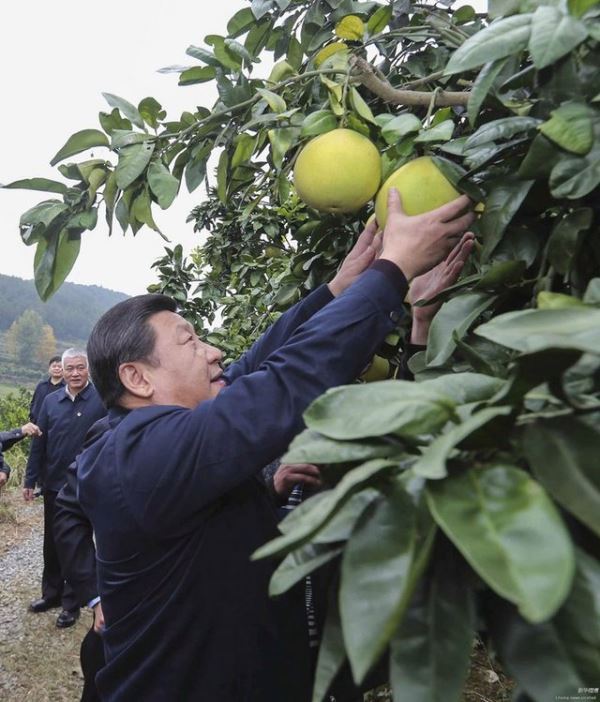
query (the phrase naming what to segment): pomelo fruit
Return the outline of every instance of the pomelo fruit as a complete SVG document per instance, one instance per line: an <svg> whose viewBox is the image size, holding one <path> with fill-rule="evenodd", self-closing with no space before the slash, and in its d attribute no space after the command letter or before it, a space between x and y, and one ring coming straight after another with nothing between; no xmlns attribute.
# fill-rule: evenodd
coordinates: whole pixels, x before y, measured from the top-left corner
<svg viewBox="0 0 600 702"><path fill-rule="evenodd" d="M300 198L310 206L320 211L335 213L344 213L358 210L376 194L381 178L381 161L379 153L374 145L369 139L355 131L343 128L338 128L320 135L308 142L298 156L294 171L294 183Z"/></svg>
<svg viewBox="0 0 600 702"><path fill-rule="evenodd" d="M430 157L425 157L418 158L407 163L391 174L378 192L375 206L377 220L380 226L384 228L387 218L387 199L390 188L397 188L400 194L404 212L409 215L418 215L432 210L457 198L460 194L441 172Z"/></svg>
<svg viewBox="0 0 600 702"><path fill-rule="evenodd" d="M375 355L367 367L363 372L359 378L365 382L372 382L389 379L391 373L391 369L389 361L381 356Z"/></svg>

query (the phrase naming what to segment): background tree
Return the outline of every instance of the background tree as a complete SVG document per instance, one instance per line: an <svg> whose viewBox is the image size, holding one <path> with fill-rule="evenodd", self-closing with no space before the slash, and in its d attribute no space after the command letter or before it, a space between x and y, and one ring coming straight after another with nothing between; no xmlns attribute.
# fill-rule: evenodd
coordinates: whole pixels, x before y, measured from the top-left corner
<svg viewBox="0 0 600 702"><path fill-rule="evenodd" d="M40 366L40 367L47 368L48 360L57 353L57 348L56 339L52 328L50 325L44 324L42 327L42 332L37 346L34 350L35 359Z"/></svg>
<svg viewBox="0 0 600 702"><path fill-rule="evenodd" d="M329 277L355 238L369 209L344 217L319 214L299 202L289 178L300 146L314 136L343 125L369 136L382 152L384 177L415 155L430 154L451 181L486 205L477 230L479 249L459 283L437 296L443 303L431 327L427 351L411 360L417 383L394 381L338 389L325 395L304 415L308 429L293 443L285 460L321 463L327 489L296 510L282 525L283 536L257 554L286 556L271 584L275 595L329 560L338 572L321 648L313 699L321 699L346 657L358 682L382 655L388 655L395 701L460 700L475 629L485 627L489 644L518 683L515 699L545 701L595 686L600 678L600 468L600 260L598 215L600 135L600 9L596 0L514 0L490 3L489 18L466 6L344 0L253 0L228 21L227 35L206 37L205 46L187 48L196 64L177 70L181 86L215 80L220 97L211 110L201 106L171 122L152 97L134 105L114 95L105 96L113 111L100 114L101 128L75 133L52 160L71 184L37 178L10 184L63 195L40 203L20 218L23 241L37 246L35 270L39 294L47 298L60 285L76 257L82 230L95 228L101 203L110 228L115 217L123 229L155 228L152 206L169 207L182 182L191 192L205 180L209 156L219 157L208 200L191 213L197 227L210 231L208 241L187 260L176 245L157 264L161 288L178 298L191 319L213 319L220 308L233 355L281 310ZM62 162L92 147L112 149L118 163L96 158L77 163ZM269 76L255 77L255 67L266 54L277 62Z"/></svg>
<svg viewBox="0 0 600 702"><path fill-rule="evenodd" d="M7 333L7 348L13 355L16 361L21 364L27 366L31 366L32 360L37 363L40 347L46 340L46 335L45 326L41 318L34 310L26 310L22 314L11 326ZM48 328L52 334L52 329Z"/></svg>

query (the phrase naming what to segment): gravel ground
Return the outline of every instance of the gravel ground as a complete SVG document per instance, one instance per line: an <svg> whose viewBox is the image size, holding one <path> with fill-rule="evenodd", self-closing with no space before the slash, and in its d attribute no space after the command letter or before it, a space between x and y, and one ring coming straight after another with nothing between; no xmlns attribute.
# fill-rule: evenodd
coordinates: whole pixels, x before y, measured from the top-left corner
<svg viewBox="0 0 600 702"><path fill-rule="evenodd" d="M11 509L14 519L0 524L3 546L0 557L0 576L2 583L0 594L0 698L3 702L76 702L80 698L82 682L78 656L80 643L90 623L90 616L85 612L76 626L65 630L56 629L55 622L59 609L36 615L27 612L28 603L39 596L42 567L42 503L38 501L32 505L23 504L17 490L2 494L2 502Z"/></svg>

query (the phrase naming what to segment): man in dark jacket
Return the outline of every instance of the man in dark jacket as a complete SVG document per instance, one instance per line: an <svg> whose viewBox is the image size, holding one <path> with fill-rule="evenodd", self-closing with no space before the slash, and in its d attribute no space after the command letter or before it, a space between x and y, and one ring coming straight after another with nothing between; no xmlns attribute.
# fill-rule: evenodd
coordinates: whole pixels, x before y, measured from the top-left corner
<svg viewBox="0 0 600 702"><path fill-rule="evenodd" d="M373 227L365 231L329 286L322 286L283 315L239 361L222 373L220 351L200 341L189 323L176 314L174 301L159 295L138 296L118 304L101 318L87 343L94 380L109 411L110 429L78 457L78 486L81 505L92 521L97 545L99 589L106 623L104 638L107 663L96 678L101 697L106 702L189 700L202 699L226 702L305 702L310 696L309 654L302 606L289 598L303 596L302 589L271 601L267 586L275 564L249 561L252 551L277 534L277 516L256 472L285 451L292 438L303 428L302 413L310 403L327 389L354 380L401 315L408 280L426 271L445 257L472 220L465 196L429 214L410 218L401 213L398 194L392 190L381 258L374 264Z"/></svg>
<svg viewBox="0 0 600 702"><path fill-rule="evenodd" d="M66 480L67 469L81 449L86 434L92 424L105 415L106 411L94 386L90 384L86 351L75 349L69 349L63 353L63 368L66 384L65 388L48 395L42 404L39 415L39 425L42 435L33 440L26 471L23 493L25 501L33 500L33 493L36 483L42 486L44 497L44 569L42 579L42 598L31 603L30 611L37 613L62 605L62 610L57 619L57 626L62 628L72 626L79 614L78 601L70 585L64 581L54 541L53 529L54 507L56 496Z"/></svg>
<svg viewBox="0 0 600 702"><path fill-rule="evenodd" d="M9 449L16 443L29 436L39 436L41 433L37 426L30 421L21 427L0 433L0 491L7 482L10 475L10 467L4 459L3 452Z"/></svg>
<svg viewBox="0 0 600 702"><path fill-rule="evenodd" d="M36 423L43 401L47 395L65 386L63 375L62 361L60 356L54 356L49 360L48 369L48 377L38 383L34 391L30 407L29 415L30 421Z"/></svg>

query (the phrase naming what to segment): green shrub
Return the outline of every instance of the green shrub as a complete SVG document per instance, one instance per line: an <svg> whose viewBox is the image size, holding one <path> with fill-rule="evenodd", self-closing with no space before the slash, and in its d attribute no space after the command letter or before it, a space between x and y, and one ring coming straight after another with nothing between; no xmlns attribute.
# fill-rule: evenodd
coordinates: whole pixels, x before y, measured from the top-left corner
<svg viewBox="0 0 600 702"><path fill-rule="evenodd" d="M8 394L0 399L0 431L5 431L22 426L29 421L29 408L32 396L32 392L20 386L17 391ZM12 470L9 484L21 485L28 455L30 440L27 439L13 446L4 458Z"/></svg>

